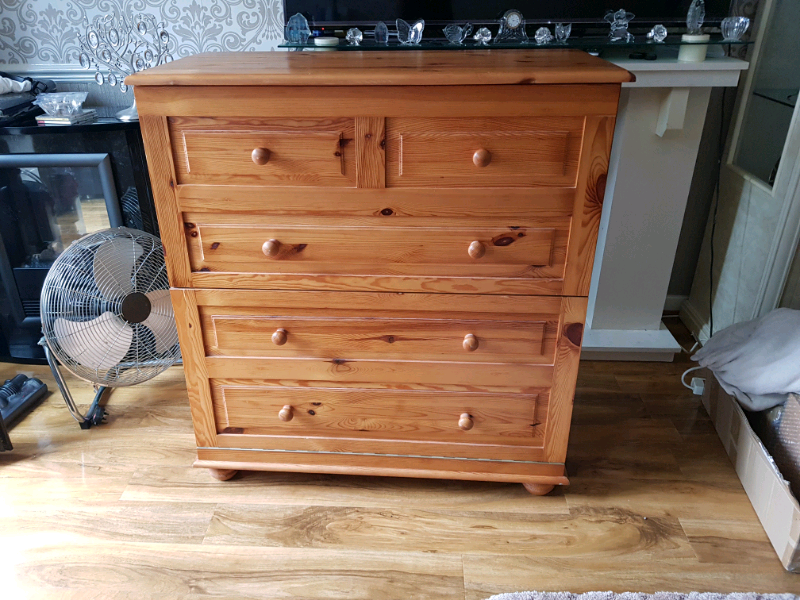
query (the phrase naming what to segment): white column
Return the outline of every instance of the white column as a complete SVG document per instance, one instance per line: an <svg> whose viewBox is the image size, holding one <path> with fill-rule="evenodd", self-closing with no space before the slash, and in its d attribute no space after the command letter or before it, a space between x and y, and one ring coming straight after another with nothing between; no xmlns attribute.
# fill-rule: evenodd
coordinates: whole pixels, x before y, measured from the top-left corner
<svg viewBox="0 0 800 600"><path fill-rule="evenodd" d="M682 64L674 58L661 56L655 61L643 61L624 58L610 60L634 73L638 81L623 86L611 158L590 294L582 359L646 360L670 361L681 348L661 322L667 291L712 87L737 85L740 72L748 67L746 62L729 58L710 58L702 63Z"/></svg>

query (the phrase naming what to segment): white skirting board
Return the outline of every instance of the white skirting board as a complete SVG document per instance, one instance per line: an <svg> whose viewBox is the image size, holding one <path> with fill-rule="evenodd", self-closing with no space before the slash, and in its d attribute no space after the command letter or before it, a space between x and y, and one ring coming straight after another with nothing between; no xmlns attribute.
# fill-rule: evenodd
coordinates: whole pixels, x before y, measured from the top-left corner
<svg viewBox="0 0 800 600"><path fill-rule="evenodd" d="M742 409L736 400L723 391L711 372L706 372L706 384L702 402L713 421L716 429L758 517L783 566L790 572L800 572L800 507L787 482L783 479L764 445L753 431Z"/></svg>
<svg viewBox="0 0 800 600"><path fill-rule="evenodd" d="M709 339L709 325L694 305L691 298L682 304L680 311L680 318L694 336L701 344L705 344Z"/></svg>
<svg viewBox="0 0 800 600"><path fill-rule="evenodd" d="M682 351L681 347L662 322L659 330L614 330L585 328L581 354L581 360L647 361L652 362L670 362L674 359L674 355Z"/></svg>

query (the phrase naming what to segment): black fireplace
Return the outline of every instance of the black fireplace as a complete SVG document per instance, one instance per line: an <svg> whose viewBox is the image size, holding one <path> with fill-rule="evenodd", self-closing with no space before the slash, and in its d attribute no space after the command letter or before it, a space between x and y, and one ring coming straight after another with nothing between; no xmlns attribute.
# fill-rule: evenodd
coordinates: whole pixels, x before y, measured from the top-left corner
<svg viewBox="0 0 800 600"><path fill-rule="evenodd" d="M52 262L73 241L89 232L122 225L158 234L155 212L138 123L103 119L90 125L45 127L37 126L0 128L0 360L22 362L44 362L44 354L38 344L41 334L39 300L42 284Z"/></svg>

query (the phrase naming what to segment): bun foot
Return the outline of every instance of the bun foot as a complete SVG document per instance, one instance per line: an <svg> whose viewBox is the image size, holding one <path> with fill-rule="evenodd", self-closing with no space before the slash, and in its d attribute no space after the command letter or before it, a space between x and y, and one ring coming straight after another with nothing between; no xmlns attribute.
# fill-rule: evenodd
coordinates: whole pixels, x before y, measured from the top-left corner
<svg viewBox="0 0 800 600"><path fill-rule="evenodd" d="M225 481L229 480L235 476L238 472L238 470L224 469L208 468L209 471L212 477L220 481Z"/></svg>
<svg viewBox="0 0 800 600"><path fill-rule="evenodd" d="M539 496L546 495L554 489L554 485L547 484L527 483L523 483L524 488L532 495Z"/></svg>

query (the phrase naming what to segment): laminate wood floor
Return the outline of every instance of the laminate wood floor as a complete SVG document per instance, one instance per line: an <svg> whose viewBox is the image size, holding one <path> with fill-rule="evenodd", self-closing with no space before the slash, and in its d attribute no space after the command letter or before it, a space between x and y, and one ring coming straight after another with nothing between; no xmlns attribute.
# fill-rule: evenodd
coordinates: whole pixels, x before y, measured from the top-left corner
<svg viewBox="0 0 800 600"><path fill-rule="evenodd" d="M140 387L115 390L108 401L109 423L87 431L79 430L56 391L10 432L15 450L0 454L0 596L3 600L125 598L467 599L482 600L495 593L526 590L694 591L800 592L800 576L784 572L697 397L682 388L678 377L689 366L685 357L673 364L582 362L567 465L572 485L545 497L532 497L518 484L264 473L245 473L228 482L215 481L205 470L193 469L194 442L182 371L178 366ZM47 368L0 364L0 381L19 372L34 373L56 390ZM91 387L72 381L75 398L85 407L91 399Z"/></svg>

